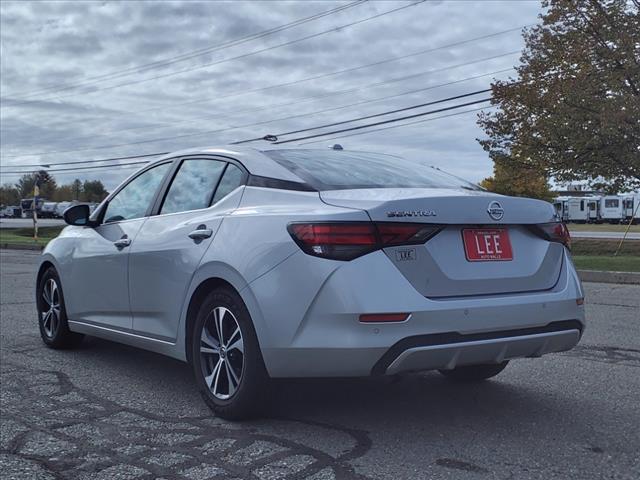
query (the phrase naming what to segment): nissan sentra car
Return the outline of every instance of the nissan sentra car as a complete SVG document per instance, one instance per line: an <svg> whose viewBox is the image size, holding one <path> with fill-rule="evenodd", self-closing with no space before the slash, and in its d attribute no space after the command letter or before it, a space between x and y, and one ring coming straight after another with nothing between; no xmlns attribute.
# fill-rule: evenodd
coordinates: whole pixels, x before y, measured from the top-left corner
<svg viewBox="0 0 640 480"><path fill-rule="evenodd" d="M52 348L71 348L88 335L121 342L189 362L205 401L220 416L237 420L261 413L273 384L269 379L287 377L352 377L435 370L454 380L477 381L498 375L510 360L569 350L578 343L585 325L582 288L571 259L569 233L548 202L496 195L421 162L390 155L334 149L257 149L229 147L192 149L167 155L141 169L116 188L91 215L87 205L71 206L63 215L69 226L44 249L37 275L37 303L42 341Z"/></svg>

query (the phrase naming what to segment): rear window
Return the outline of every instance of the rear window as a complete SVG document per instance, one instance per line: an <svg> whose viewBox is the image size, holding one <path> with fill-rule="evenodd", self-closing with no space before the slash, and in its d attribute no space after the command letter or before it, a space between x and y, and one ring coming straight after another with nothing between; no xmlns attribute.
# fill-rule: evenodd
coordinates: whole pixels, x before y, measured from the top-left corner
<svg viewBox="0 0 640 480"><path fill-rule="evenodd" d="M372 188L461 188L476 190L481 190L478 186L417 161L412 161L393 156L372 153L328 150L272 150L263 152L268 156L298 176L317 190Z"/></svg>

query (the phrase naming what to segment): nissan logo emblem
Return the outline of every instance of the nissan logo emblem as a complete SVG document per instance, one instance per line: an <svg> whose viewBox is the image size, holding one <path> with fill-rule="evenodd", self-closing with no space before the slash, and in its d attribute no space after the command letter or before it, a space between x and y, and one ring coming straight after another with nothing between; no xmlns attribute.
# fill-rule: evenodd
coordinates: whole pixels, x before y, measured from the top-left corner
<svg viewBox="0 0 640 480"><path fill-rule="evenodd" d="M489 205L487 209L487 211L492 220L498 221L502 219L504 215L504 210L500 203L496 201L492 201Z"/></svg>

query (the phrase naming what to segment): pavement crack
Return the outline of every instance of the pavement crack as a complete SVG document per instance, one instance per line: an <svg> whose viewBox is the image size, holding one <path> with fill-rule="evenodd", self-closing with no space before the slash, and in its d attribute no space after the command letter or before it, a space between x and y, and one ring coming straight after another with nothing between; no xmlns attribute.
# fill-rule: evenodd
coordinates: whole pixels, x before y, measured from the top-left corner
<svg viewBox="0 0 640 480"><path fill-rule="evenodd" d="M124 406L76 386L65 373L53 370L39 370L4 361L1 369L3 388L8 394L2 404L2 418L21 426L2 451L36 462L61 479L85 478L98 472L114 477L124 472L168 478L203 477L217 474L250 480L270 478L302 480L321 472L331 471L334 479L363 480L369 478L356 473L350 462L369 452L371 441L366 432L331 424L278 417L275 421L296 423L307 427L311 439L316 429L327 429L336 431L352 440L352 446L335 456L300 442L261 432L252 423L235 424L210 416L189 417L165 416Z"/></svg>

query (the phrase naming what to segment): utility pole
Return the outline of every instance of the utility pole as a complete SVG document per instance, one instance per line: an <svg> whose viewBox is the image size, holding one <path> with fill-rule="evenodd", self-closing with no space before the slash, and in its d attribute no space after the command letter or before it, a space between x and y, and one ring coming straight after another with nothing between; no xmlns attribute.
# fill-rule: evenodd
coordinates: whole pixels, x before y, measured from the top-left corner
<svg viewBox="0 0 640 480"><path fill-rule="evenodd" d="M38 239L37 206L39 193L39 181L40 179L39 172L35 171L34 174L33 200L32 203L32 210L33 222L34 234L33 238L36 243Z"/></svg>

